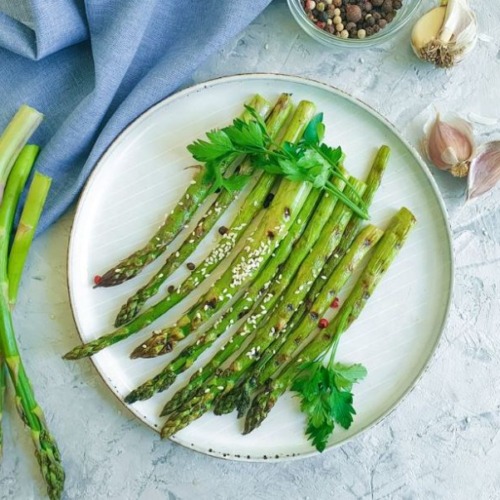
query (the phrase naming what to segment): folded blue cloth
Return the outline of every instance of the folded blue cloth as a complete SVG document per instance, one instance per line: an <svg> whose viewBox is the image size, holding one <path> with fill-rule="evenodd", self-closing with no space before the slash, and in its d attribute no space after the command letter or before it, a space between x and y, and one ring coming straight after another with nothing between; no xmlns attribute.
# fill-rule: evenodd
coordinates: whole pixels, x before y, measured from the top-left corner
<svg viewBox="0 0 500 500"><path fill-rule="evenodd" d="M40 226L41 231L56 220L76 198L100 155L119 132L144 110L170 94L186 81L200 63L244 28L266 7L269 0L0 0L0 131L4 127L20 105L25 102L43 112L46 118L32 140L43 148L36 167L53 178L53 185Z"/></svg>

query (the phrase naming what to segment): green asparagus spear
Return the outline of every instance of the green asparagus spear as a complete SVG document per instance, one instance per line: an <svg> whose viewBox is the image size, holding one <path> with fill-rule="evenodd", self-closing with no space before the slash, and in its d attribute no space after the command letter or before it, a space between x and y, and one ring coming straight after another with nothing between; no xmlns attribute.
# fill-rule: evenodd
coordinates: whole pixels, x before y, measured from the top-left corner
<svg viewBox="0 0 500 500"><path fill-rule="evenodd" d="M2 291L0 295L0 348L3 353L10 377L15 389L18 407L21 416L26 425L30 428L33 442L35 446L35 454L40 466L42 474L47 485L48 494L51 499L57 499L61 497L64 483L64 474L59 453L56 442L49 432L43 413L36 400L29 380L21 360L14 332L10 310L8 292L7 261L10 232L19 197L30 171L33 161L23 154L23 150L12 170L8 180L2 204L0 208L0 252L0 287Z"/></svg>
<svg viewBox="0 0 500 500"><path fill-rule="evenodd" d="M288 287L278 307L265 319L264 324L259 326L251 343L252 347L239 355L223 373L214 375L202 389L203 394L196 397L187 406L197 405L200 397L203 401L204 411L200 408L187 417L186 426L192 421L196 415L200 415L211 408L215 399L221 394L228 392L234 387L241 377L255 362L258 357L286 327L286 323L298 305L302 301L314 279L320 274L324 262L337 246L343 231L352 214L352 210L346 205L339 202L334 208L332 216L322 229L321 234L312 251L303 261L292 282ZM354 198L356 192L362 194L366 186L360 181L350 177L350 182L356 189L346 188L347 197ZM232 341L241 347L243 337L254 329L256 325L247 320L242 334L233 336Z"/></svg>
<svg viewBox="0 0 500 500"><path fill-rule="evenodd" d="M118 263L101 276L95 276L95 287L108 287L117 285L134 277L147 265L156 259L166 250L168 245L172 242L182 229L191 219L197 210L211 192L212 188L211 184L204 182L205 169L200 166L189 186L179 202L171 212L158 230L146 245ZM263 97L256 95L249 104L260 113L266 115L271 105ZM251 116L247 110L243 113L242 118L249 120ZM228 168L229 164L223 167Z"/></svg>
<svg viewBox="0 0 500 500"><path fill-rule="evenodd" d="M138 316L129 323L114 331L84 345L78 346L64 356L65 359L78 359L90 356L111 345L131 336L152 323L184 298L202 282L206 279L222 260L228 256L247 227L257 214L276 180L275 176L265 172L260 178L240 209L230 230L222 237L221 241L208 257L188 278L178 289ZM298 106L282 140L288 142L293 142L300 138L314 112L314 106L308 102L302 101ZM267 215L272 211L277 212L274 201ZM304 194L309 187L302 188Z"/></svg>
<svg viewBox="0 0 500 500"><path fill-rule="evenodd" d="M245 413L251 398L250 394L289 361L293 355L318 325L318 318L322 318L330 306L332 301L336 297L369 250L377 243L384 232L371 225L363 229L355 239L349 250L334 271L325 282L321 292L303 317L298 326L285 335L278 337L262 354L248 376L233 389L217 401L214 408L214 413L219 414L229 413L236 407L240 417Z"/></svg>
<svg viewBox="0 0 500 500"><path fill-rule="evenodd" d="M15 162L23 147L42 121L43 115L35 109L23 104L16 113L5 129L0 137L0 202L1 202L8 177Z"/></svg>
<svg viewBox="0 0 500 500"><path fill-rule="evenodd" d="M281 265L288 257L294 245L305 229L305 221L308 221L322 193L318 190L312 190L308 197L297 218L292 225L289 232L278 248L275 254L270 260L239 301L227 313L224 317L224 322L228 327L243 316L264 293ZM157 375L134 390L125 398L125 402L130 403L150 398L156 393L167 389L175 380L178 374L189 368L202 353L211 346L218 336L224 332L226 327L220 330L219 326L222 322L222 317L218 325L205 332L194 344L187 347L171 362L161 371ZM228 322L227 316L231 317Z"/></svg>
<svg viewBox="0 0 500 500"><path fill-rule="evenodd" d="M128 299L127 303L123 305L115 321L115 328L131 321L138 313L147 300L157 294L161 286L169 277L191 254L197 248L201 241L214 226L227 208L238 195L238 191L223 190L216 199L206 213L198 223L193 231L178 249L168 257L165 263L149 282ZM265 123L271 137L275 140L287 120L292 110L291 95L282 93ZM240 167L239 175L249 175L252 170L251 160L247 158ZM221 228L222 233L226 228Z"/></svg>
<svg viewBox="0 0 500 500"><path fill-rule="evenodd" d="M387 166L390 155L390 148L384 144L379 149L374 160L366 181L367 188L363 194L362 199L367 209L369 208L378 189ZM330 275L335 269L342 258L348 250L364 221L359 217L355 216L351 218L344 232L343 238L338 247L326 263L323 272L326 275ZM313 285L304 305L304 308L313 301L320 291L323 285L323 282L317 280ZM302 314L298 313L295 317L300 318Z"/></svg>
<svg viewBox="0 0 500 500"><path fill-rule="evenodd" d="M327 328L323 330L301 351L296 356L275 379L267 381L263 390L256 396L251 405L246 418L244 433L249 433L260 425L275 404L279 397L286 391L302 364L316 359L320 354L331 346L333 341L345 331L360 314L373 292L399 251L416 221L412 213L407 208L402 208L394 218L385 234L377 245L368 263L345 302L334 319ZM339 328L344 311L350 311L343 327Z"/></svg>
<svg viewBox="0 0 500 500"><path fill-rule="evenodd" d="M36 171L27 196L26 201L14 239L9 256L8 267L9 295L9 302L12 310L16 301L22 272L45 202L51 185L52 179Z"/></svg>

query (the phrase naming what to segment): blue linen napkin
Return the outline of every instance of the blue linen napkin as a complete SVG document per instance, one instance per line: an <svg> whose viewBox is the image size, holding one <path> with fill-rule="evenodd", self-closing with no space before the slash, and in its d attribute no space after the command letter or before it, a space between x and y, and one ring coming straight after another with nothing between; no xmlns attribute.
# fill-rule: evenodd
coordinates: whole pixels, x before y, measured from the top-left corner
<svg viewBox="0 0 500 500"><path fill-rule="evenodd" d="M31 141L43 146L37 168L53 178L53 186L39 227L43 231L66 210L79 193L98 158L117 134L144 110L170 94L186 81L200 63L244 28L269 4L270 0L0 0L0 131L4 127L20 105L25 102L43 112L47 117Z"/></svg>

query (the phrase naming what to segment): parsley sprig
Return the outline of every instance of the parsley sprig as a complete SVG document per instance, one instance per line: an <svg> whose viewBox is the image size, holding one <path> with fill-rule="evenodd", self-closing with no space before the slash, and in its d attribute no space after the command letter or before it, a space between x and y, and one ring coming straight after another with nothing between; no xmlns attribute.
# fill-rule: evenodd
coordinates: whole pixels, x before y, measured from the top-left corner
<svg viewBox="0 0 500 500"><path fill-rule="evenodd" d="M322 452L326 447L328 440L337 424L347 430L353 422L353 417L356 413L353 404L352 386L366 376L367 372L366 368L360 364L346 365L335 361L335 357L340 335L335 335L335 340L331 349L326 351L321 357L314 361L304 364L292 384L292 390L298 393L301 401L301 409L307 416L307 424L306 433L318 451ZM344 331L349 312L343 315L339 324L339 333ZM328 363L324 363L328 355Z"/></svg>
<svg viewBox="0 0 500 500"><path fill-rule="evenodd" d="M188 146L188 150L196 160L205 164L206 168L205 182L212 184L212 190L225 189L231 192L242 189L251 176L237 173L224 177L223 172L240 157L244 155L251 158L253 167L275 175L280 175L291 181L308 182L315 188L324 189L337 197L360 217L364 219L368 218L366 207L361 198L355 191L356 203L350 199L330 181L332 177L338 177L349 184L339 167L345 157L340 147L332 148L322 142L325 130L322 113L315 116L307 126L301 141L294 143L286 142L280 146L269 135L264 121L254 109L246 106L253 119L247 122L236 118L230 126L208 132L206 140L202 139L197 140Z"/></svg>

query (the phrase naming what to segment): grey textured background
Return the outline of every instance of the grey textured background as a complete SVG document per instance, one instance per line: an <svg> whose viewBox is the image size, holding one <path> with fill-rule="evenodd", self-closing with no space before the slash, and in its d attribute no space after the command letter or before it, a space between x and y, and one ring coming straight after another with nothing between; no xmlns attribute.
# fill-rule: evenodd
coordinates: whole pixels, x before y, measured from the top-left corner
<svg viewBox="0 0 500 500"><path fill-rule="evenodd" d="M464 183L438 171L436 178L448 208L454 239L456 263L456 287L449 322L433 362L415 390L385 421L351 442L322 456L294 462L249 464L223 461L202 455L169 442L164 442L129 414L110 393L88 361L67 364L59 357L77 341L66 292L66 251L73 213L67 214L57 225L36 241L26 271L15 319L26 364L51 426L60 443L68 475L66 499L312 499L469 499L500 499L500 278L500 188L472 204L464 204ZM284 1L275 1L245 32L209 61L195 75L196 82L222 75L242 72L265 71L303 75L335 85L364 100L396 124L408 139L417 145L422 122L435 104L441 110L500 118L500 41L498 33L499 7L487 0L475 1L482 37L473 55L452 71L439 71L416 60L407 41L410 28L404 30L393 43L360 52L332 52L307 37L295 24ZM5 426L6 442L0 473L0 499L43 498L43 488L28 436L10 404ZM476 127L480 140L500 139L500 124ZM423 9L434 3L425 0Z"/></svg>

